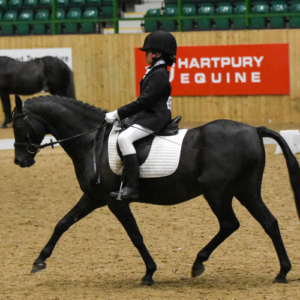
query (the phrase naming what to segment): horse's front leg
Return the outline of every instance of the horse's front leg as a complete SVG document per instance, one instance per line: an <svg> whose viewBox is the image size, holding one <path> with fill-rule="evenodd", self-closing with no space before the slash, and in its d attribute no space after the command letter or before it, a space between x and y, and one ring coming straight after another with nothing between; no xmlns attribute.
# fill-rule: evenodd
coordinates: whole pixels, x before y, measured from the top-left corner
<svg viewBox="0 0 300 300"><path fill-rule="evenodd" d="M140 232L135 219L130 209L129 204L125 201L118 201L114 199L110 201L109 200L108 205L113 214L117 217L125 229L131 240L140 253L143 259L146 266L146 273L142 280L141 284L150 286L154 284L152 277L154 273L157 269L156 265L153 259L149 253L143 241L143 238Z"/></svg>
<svg viewBox="0 0 300 300"><path fill-rule="evenodd" d="M11 104L9 94L1 92L0 91L0 95L2 103L3 110L5 118L5 119L1 127L3 128L7 128L7 127L12 121Z"/></svg>
<svg viewBox="0 0 300 300"><path fill-rule="evenodd" d="M56 226L53 234L48 242L41 252L37 259L35 261L31 273L34 273L45 269L46 265L45 260L50 257L55 246L58 241L64 232L68 230L71 226L89 214L94 210L107 204L103 202L103 205L95 200L84 194L76 205L72 208L70 212L62 218Z"/></svg>

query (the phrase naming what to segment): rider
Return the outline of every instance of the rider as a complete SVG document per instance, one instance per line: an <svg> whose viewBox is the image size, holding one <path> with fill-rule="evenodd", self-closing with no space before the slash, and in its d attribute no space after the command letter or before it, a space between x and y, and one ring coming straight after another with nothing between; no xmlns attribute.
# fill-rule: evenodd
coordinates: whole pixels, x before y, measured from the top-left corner
<svg viewBox="0 0 300 300"><path fill-rule="evenodd" d="M145 75L140 83L140 95L138 99L112 112L107 113L105 119L108 123L113 123L115 119L124 119L134 115L133 124L119 135L118 142L123 155L124 173L126 180L126 184L121 191L121 199L135 198L139 198L139 166L133 142L154 133L159 133L162 128L171 121L171 88L167 66L172 66L176 59L177 44L175 38L171 33L164 31L156 31L149 34L145 39L143 47L139 49L146 52L146 63L151 66L148 67ZM117 198L119 191L110 193L110 196Z"/></svg>

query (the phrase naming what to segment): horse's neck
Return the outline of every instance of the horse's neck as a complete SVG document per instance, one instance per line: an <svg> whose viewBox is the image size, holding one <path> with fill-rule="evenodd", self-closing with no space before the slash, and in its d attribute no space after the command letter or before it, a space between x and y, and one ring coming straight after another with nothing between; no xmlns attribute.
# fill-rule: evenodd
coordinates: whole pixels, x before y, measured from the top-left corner
<svg viewBox="0 0 300 300"><path fill-rule="evenodd" d="M36 102L36 105L34 106L33 113L42 121L45 126L46 130L46 134L50 134L54 136L57 140L68 138L74 136L92 129L99 125L103 117L100 111L98 115L91 107L84 107L80 104L75 102L69 101L71 102L63 101L61 103L59 101L55 102L51 102L51 104L43 103Z"/></svg>

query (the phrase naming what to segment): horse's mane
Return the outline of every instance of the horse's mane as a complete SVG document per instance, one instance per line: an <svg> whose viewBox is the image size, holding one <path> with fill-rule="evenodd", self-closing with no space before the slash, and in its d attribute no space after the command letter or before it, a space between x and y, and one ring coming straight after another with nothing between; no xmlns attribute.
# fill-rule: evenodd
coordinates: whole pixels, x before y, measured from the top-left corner
<svg viewBox="0 0 300 300"><path fill-rule="evenodd" d="M73 105L81 107L81 110L86 110L93 111L98 114L99 114L100 111L103 114L107 113L107 110L99 108L96 107L92 105L79 100L61 96L55 95L43 95L45 96L40 96L32 98L27 99L25 103L31 104L37 102L37 101L41 101L58 102L56 103L62 104L63 102L72 104Z"/></svg>

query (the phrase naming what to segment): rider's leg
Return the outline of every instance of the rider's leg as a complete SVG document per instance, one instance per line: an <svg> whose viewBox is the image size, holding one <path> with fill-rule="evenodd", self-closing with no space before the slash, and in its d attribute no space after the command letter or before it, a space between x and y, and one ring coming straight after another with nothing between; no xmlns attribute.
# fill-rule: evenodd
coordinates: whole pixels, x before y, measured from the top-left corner
<svg viewBox="0 0 300 300"><path fill-rule="evenodd" d="M123 174L125 177L126 183L124 187L121 192L121 199L135 198L139 198L138 184L139 186L139 167L135 149L133 145L133 142L149 135L154 132L139 125L133 124L133 125L121 133L118 138L118 142L123 156L123 161L124 167ZM117 198L120 191L110 193L110 196Z"/></svg>

